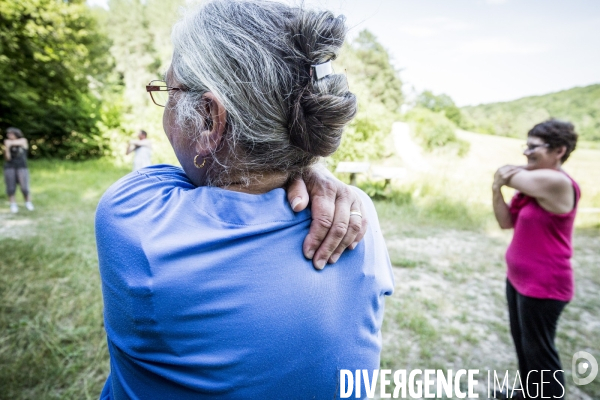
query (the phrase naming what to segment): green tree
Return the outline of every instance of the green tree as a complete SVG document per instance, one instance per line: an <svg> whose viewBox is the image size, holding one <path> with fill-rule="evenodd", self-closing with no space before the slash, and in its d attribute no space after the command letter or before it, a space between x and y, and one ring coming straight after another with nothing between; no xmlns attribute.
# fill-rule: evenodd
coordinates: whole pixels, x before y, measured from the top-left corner
<svg viewBox="0 0 600 400"><path fill-rule="evenodd" d="M106 133L111 139L111 155L116 158L124 158L125 143L131 138L132 133L140 129L148 131L154 144L153 162L174 162L173 154L166 138L162 133L162 109L153 104L145 90L145 85L156 79L162 79L169 65L172 51L170 36L171 29L179 14L181 7L186 5L186 0L108 0L108 10L98 10L97 18L112 42L110 53L115 63L112 90L109 94L111 107L106 107L103 115L119 117L119 126L106 127ZM109 121L116 118L103 118Z"/></svg>
<svg viewBox="0 0 600 400"><path fill-rule="evenodd" d="M428 151L432 151L441 148L456 148L458 156L462 156L467 154L470 147L469 143L457 137L455 132L457 127L451 120L447 118L443 111L435 112L428 108L420 107L415 107L403 116L403 119L411 124L413 132L423 148Z"/></svg>
<svg viewBox="0 0 600 400"><path fill-rule="evenodd" d="M435 112L443 112L446 117L458 126L462 126L462 115L460 109L455 104L451 97L445 94L435 95L430 91L426 90L419 95L416 100L416 106L425 108Z"/></svg>
<svg viewBox="0 0 600 400"><path fill-rule="evenodd" d="M102 83L110 68L110 59L107 55L109 46L108 40L98 32L96 23L84 1L30 0L13 1L9 0L0 0L0 89L2 93L0 100L0 128L4 129L9 126L16 126L22 129L31 142L31 153L35 156L56 156L73 159L102 155L107 144L96 124L101 118L101 106L100 95Z"/></svg>
<svg viewBox="0 0 600 400"><path fill-rule="evenodd" d="M402 84L398 72L391 63L390 57L387 51L378 41L375 35L367 30L362 30L354 41L350 44L350 52L360 61L357 65L358 68L354 71L367 86L372 97L382 102L390 112L398 113L400 107L403 103Z"/></svg>
<svg viewBox="0 0 600 400"><path fill-rule="evenodd" d="M125 113L132 116L136 119L145 119L147 110L151 109L149 97L143 88L151 80L160 79L160 72L161 62L154 45L154 37L151 32L151 27L147 17L147 5L140 0L110 0L109 5L109 17L107 22L111 28L108 33L112 41L111 52L115 60L115 69L120 77L126 109Z"/></svg>
<svg viewBox="0 0 600 400"><path fill-rule="evenodd" d="M389 135L393 122L399 118L399 109L403 102L402 85L398 72L391 63L388 52L371 32L365 30L359 33L358 37L344 46L336 63L336 70L346 72L350 90L358 97L358 114L346 129L340 147L332 158L334 164L340 161L356 161L371 160L387 156L388 152L385 140Z"/></svg>

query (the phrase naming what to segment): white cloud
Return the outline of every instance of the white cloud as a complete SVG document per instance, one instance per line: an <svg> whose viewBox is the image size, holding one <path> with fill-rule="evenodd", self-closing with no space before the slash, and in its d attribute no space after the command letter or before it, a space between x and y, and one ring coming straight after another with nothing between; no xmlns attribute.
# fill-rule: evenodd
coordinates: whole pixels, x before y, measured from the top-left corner
<svg viewBox="0 0 600 400"><path fill-rule="evenodd" d="M473 54L534 54L543 53L549 50L548 46L541 44L514 43L509 40L500 38L484 38L464 43L458 47L462 53Z"/></svg>
<svg viewBox="0 0 600 400"><path fill-rule="evenodd" d="M503 4L507 2L509 0L484 0L487 2L485 3L492 4Z"/></svg>

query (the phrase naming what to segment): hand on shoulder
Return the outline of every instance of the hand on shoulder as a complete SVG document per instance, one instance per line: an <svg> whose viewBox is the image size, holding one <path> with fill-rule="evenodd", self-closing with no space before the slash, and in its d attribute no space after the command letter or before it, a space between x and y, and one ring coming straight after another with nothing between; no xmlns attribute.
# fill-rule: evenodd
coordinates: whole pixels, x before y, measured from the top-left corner
<svg viewBox="0 0 600 400"><path fill-rule="evenodd" d="M298 212L306 208L310 199L311 207L312 221L309 232L303 244L303 252L308 259L312 259L315 268L322 269L327 262L335 263L346 248L353 249L363 237L367 229L367 215L359 193L333 176L326 168L317 165L307 170L304 175L291 183L288 188L288 199L294 211Z"/></svg>

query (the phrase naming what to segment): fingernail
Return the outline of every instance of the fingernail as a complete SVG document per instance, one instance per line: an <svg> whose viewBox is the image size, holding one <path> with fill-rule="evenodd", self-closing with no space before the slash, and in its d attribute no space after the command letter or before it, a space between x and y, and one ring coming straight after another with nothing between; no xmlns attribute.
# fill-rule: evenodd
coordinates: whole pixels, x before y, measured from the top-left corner
<svg viewBox="0 0 600 400"><path fill-rule="evenodd" d="M320 260L316 262L316 268L320 270L323 269L326 263L326 261L324 260Z"/></svg>
<svg viewBox="0 0 600 400"><path fill-rule="evenodd" d="M337 262L340 256L339 254L335 254L331 256L331 263L333 263Z"/></svg>
<svg viewBox="0 0 600 400"><path fill-rule="evenodd" d="M354 250L358 243L359 242L355 242L353 243L348 247L352 250Z"/></svg>
<svg viewBox="0 0 600 400"><path fill-rule="evenodd" d="M302 198L301 197L297 197L293 199L292 204L292 209L295 211L297 205L298 205L302 202Z"/></svg>
<svg viewBox="0 0 600 400"><path fill-rule="evenodd" d="M309 250L306 254L306 258L308 259L312 259L314 255L314 250Z"/></svg>

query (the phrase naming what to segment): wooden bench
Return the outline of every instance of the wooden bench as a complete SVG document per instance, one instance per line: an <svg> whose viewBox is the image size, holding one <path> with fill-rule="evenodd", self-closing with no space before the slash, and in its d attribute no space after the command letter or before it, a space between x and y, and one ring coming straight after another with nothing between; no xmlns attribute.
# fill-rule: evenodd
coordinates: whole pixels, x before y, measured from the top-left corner
<svg viewBox="0 0 600 400"><path fill-rule="evenodd" d="M371 176L374 178L379 178L385 180L384 188L390 184L392 179L400 179L404 178L407 174L407 170L405 168L393 167L387 167L380 166L376 167L372 167Z"/></svg>
<svg viewBox="0 0 600 400"><path fill-rule="evenodd" d="M366 162L339 162L335 171L337 173L350 173L350 184L356 186L356 174L361 173L367 173L370 168L370 163Z"/></svg>

